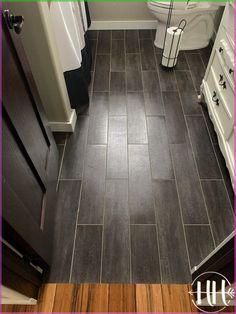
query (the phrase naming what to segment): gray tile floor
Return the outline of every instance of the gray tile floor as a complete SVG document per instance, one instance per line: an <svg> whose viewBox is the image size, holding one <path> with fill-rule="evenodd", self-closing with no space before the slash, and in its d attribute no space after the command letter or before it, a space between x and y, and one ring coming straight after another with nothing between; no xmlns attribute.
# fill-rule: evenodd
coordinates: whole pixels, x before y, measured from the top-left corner
<svg viewBox="0 0 236 314"><path fill-rule="evenodd" d="M50 277L51 282L161 283L187 283L191 281L190 269L206 257L233 229L233 193L226 167L218 146L217 139L206 109L197 103L197 94L210 52L210 47L197 51L181 52L175 70L165 71L160 66L161 51L153 46L154 32L150 30L130 31L90 31L90 39L93 55L93 80L90 87L91 99L89 109L79 116L74 134L55 135L61 157L58 187L58 206L56 215L53 265Z"/></svg>

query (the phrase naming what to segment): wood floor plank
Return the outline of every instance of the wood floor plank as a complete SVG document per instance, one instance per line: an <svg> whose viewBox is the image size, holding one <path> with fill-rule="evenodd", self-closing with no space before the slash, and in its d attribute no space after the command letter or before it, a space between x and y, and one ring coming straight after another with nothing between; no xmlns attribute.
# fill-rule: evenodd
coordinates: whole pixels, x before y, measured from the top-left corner
<svg viewBox="0 0 236 314"><path fill-rule="evenodd" d="M53 312L72 312L73 301L74 291L74 285L72 284L61 284L56 286L56 291L53 304Z"/></svg>
<svg viewBox="0 0 236 314"><path fill-rule="evenodd" d="M109 312L134 312L136 311L135 302L135 286L131 284L125 284L127 285L121 284L111 284L113 285L109 285L109 303L108 308Z"/></svg>
<svg viewBox="0 0 236 314"><path fill-rule="evenodd" d="M137 284L136 287L136 312L151 312L155 313L159 312L163 312L163 307L162 292L161 285L159 284L147 285L149 284Z"/></svg>
<svg viewBox="0 0 236 314"><path fill-rule="evenodd" d="M56 290L57 284L46 284L42 285L40 292L37 306L34 307L39 311L37 312L52 312L53 310L54 303L56 292Z"/></svg>
<svg viewBox="0 0 236 314"><path fill-rule="evenodd" d="M163 312L191 312L191 305L188 292L188 285L162 285L163 305Z"/></svg>

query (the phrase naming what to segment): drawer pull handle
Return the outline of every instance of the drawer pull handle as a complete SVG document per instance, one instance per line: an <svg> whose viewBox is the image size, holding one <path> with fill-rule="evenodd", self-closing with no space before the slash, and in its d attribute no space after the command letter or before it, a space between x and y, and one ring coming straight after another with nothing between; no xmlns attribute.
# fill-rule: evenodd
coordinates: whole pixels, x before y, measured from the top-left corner
<svg viewBox="0 0 236 314"><path fill-rule="evenodd" d="M215 102L216 105L219 106L219 99L215 97L217 96L217 95L215 91L214 90L212 98L213 102Z"/></svg>
<svg viewBox="0 0 236 314"><path fill-rule="evenodd" d="M224 88L222 89L226 89L226 82L224 81L223 83L220 83L218 84Z"/></svg>
<svg viewBox="0 0 236 314"><path fill-rule="evenodd" d="M220 73L219 78L220 76L219 83L223 81L223 75L222 76Z"/></svg>
<svg viewBox="0 0 236 314"><path fill-rule="evenodd" d="M229 70L229 74L235 73L234 72L234 70L230 68Z"/></svg>
<svg viewBox="0 0 236 314"><path fill-rule="evenodd" d="M223 48L221 46L219 49L220 54L222 51L223 53Z"/></svg>

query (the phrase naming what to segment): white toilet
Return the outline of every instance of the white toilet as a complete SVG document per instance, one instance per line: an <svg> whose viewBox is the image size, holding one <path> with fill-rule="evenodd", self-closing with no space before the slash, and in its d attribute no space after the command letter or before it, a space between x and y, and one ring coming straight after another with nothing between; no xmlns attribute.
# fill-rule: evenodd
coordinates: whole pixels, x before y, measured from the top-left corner
<svg viewBox="0 0 236 314"><path fill-rule="evenodd" d="M191 50L203 48L208 46L210 40L213 34L214 28L214 19L216 12L220 5L219 3L209 2L193 2L189 1L183 2L176 2L174 1L172 14L171 19L171 26L178 26L179 22L183 19L187 20L187 24L184 31L182 40L180 46L180 50ZM167 19L169 11L170 2L147 1L148 7L153 15L156 17L158 22L157 27L156 35L154 45L159 48L163 48L163 45L166 28Z"/></svg>

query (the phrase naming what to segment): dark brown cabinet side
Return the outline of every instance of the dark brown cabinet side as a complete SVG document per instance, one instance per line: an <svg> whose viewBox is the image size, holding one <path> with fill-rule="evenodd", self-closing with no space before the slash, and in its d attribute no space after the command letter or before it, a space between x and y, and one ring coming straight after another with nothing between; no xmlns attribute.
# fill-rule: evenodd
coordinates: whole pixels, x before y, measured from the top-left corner
<svg viewBox="0 0 236 314"><path fill-rule="evenodd" d="M3 267L3 285L14 289L31 297L36 297L38 289L51 263L52 246L54 219L54 210L56 202L56 184L58 165L58 151L51 132L47 125L47 121L44 115L37 90L21 43L20 35L16 33L14 29L10 29L6 22L4 15L7 4L3 4L3 32L2 36L3 48L3 56L2 63L3 67L2 112L3 169L2 176L3 205L2 209ZM10 247L15 248L15 252Z"/></svg>

